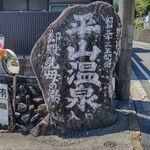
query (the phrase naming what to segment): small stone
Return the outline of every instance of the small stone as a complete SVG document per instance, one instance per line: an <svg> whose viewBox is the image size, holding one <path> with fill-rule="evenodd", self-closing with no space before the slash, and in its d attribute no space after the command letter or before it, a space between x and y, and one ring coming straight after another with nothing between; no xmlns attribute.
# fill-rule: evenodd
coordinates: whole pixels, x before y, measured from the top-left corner
<svg viewBox="0 0 150 150"><path fill-rule="evenodd" d="M29 105L28 109L30 110L28 111L32 111L30 112L34 111L35 107L34 105Z"/></svg>
<svg viewBox="0 0 150 150"><path fill-rule="evenodd" d="M17 107L18 112L23 113L27 111L27 105L23 103L19 103Z"/></svg>
<svg viewBox="0 0 150 150"><path fill-rule="evenodd" d="M15 103L17 104L21 102L22 101L24 101L25 95L24 93L21 93L17 95L16 98Z"/></svg>
<svg viewBox="0 0 150 150"><path fill-rule="evenodd" d="M15 102L17 105L20 101L21 103L21 97L18 95L17 94L15 101Z"/></svg>
<svg viewBox="0 0 150 150"><path fill-rule="evenodd" d="M40 104L44 102L44 99L41 97L37 97L33 99L34 102Z"/></svg>
<svg viewBox="0 0 150 150"><path fill-rule="evenodd" d="M20 92L23 92L25 89L23 85L20 85L19 88Z"/></svg>
<svg viewBox="0 0 150 150"><path fill-rule="evenodd" d="M48 114L47 109L45 104L42 104L38 106L38 112L40 115L41 116L47 115Z"/></svg>
<svg viewBox="0 0 150 150"><path fill-rule="evenodd" d="M10 131L6 130L1 129L0 132L1 133L10 133L8 132Z"/></svg>
<svg viewBox="0 0 150 150"><path fill-rule="evenodd" d="M29 95L26 95L25 98L26 103L29 105L31 103L31 99Z"/></svg>
<svg viewBox="0 0 150 150"><path fill-rule="evenodd" d="M32 123L32 124L36 122L40 117L40 116L41 115L37 114L35 115L31 118L30 123Z"/></svg>
<svg viewBox="0 0 150 150"><path fill-rule="evenodd" d="M31 115L29 114L25 114L23 115L22 115L21 119L26 125L28 123L31 117Z"/></svg>
<svg viewBox="0 0 150 150"><path fill-rule="evenodd" d="M20 118L21 114L19 112L15 112L15 115L16 119Z"/></svg>
<svg viewBox="0 0 150 150"><path fill-rule="evenodd" d="M37 94L36 90L33 86L29 86L29 90L33 96L36 96Z"/></svg>
<svg viewBox="0 0 150 150"><path fill-rule="evenodd" d="M50 135L51 131L50 121L49 120L51 119L46 119L50 117L45 118L47 117L45 117L42 121L33 128L30 132L30 134L36 137L42 135Z"/></svg>

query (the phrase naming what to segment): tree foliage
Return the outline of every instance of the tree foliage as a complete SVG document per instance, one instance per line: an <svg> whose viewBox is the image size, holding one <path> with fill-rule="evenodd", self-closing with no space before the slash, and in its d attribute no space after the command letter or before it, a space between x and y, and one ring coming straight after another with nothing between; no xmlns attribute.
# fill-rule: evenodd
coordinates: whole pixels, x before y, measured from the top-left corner
<svg viewBox="0 0 150 150"><path fill-rule="evenodd" d="M114 3L114 7L116 11L117 13L119 9L119 4L118 3Z"/></svg>
<svg viewBox="0 0 150 150"><path fill-rule="evenodd" d="M150 11L150 0L135 0L135 8L137 16L141 16L140 17L145 15L149 12L147 11Z"/></svg>
<svg viewBox="0 0 150 150"><path fill-rule="evenodd" d="M134 29L136 30L140 30L144 28L144 22L145 21L136 19L135 21L134 19Z"/></svg>

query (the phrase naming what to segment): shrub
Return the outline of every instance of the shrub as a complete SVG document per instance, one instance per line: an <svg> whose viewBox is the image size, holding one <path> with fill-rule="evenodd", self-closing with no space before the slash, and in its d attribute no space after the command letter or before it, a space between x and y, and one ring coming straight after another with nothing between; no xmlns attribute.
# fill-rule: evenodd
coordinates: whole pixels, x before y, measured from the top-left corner
<svg viewBox="0 0 150 150"><path fill-rule="evenodd" d="M142 20L141 20L138 19L134 20L134 29L136 30L140 30L144 28L144 21Z"/></svg>

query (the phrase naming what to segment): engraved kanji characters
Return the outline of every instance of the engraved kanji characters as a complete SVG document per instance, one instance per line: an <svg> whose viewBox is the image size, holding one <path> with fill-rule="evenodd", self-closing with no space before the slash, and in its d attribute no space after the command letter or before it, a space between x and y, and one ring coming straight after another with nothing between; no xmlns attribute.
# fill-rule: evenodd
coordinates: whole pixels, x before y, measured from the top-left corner
<svg viewBox="0 0 150 150"><path fill-rule="evenodd" d="M81 85L80 85L75 89L71 88L70 90L70 94L72 98L67 98L68 100L68 102L71 102L65 107L67 108L71 108L75 106L77 103L78 108L83 112L85 111L85 104L87 103L91 108L96 109L100 107L102 105L95 102L98 100L98 96L94 94L94 91L91 87L85 88L82 83Z"/></svg>
<svg viewBox="0 0 150 150"><path fill-rule="evenodd" d="M60 76L58 72L60 68L60 66L57 62L55 57L61 55L57 52L59 52L60 48L58 44L58 43L61 39L61 34L62 33L58 32L54 34L54 31L52 30L49 35L47 45L47 49L46 54L47 52L48 56L46 60L44 65L42 67L42 72L44 75L46 80L50 80L51 81L49 85L49 89L47 94L48 98L49 101L52 102L58 103L60 100L60 93L58 87L58 85L57 85L59 81L60 77Z"/></svg>
<svg viewBox="0 0 150 150"><path fill-rule="evenodd" d="M111 68L112 62L112 53L110 49L112 48L111 42L110 41L112 38L113 34L112 30L113 26L113 17L106 17L105 21L106 25L106 32L104 36L105 42L106 40L105 45L106 43L105 47L104 58L103 57L104 61L104 68Z"/></svg>
<svg viewBox="0 0 150 150"><path fill-rule="evenodd" d="M59 47L58 43L61 39L61 34L62 33L58 32L55 34L54 35L54 31L52 30L48 37L47 42L47 54L56 54L58 56L61 54L57 53L60 51L60 47Z"/></svg>
<svg viewBox="0 0 150 150"><path fill-rule="evenodd" d="M69 85L74 84L76 88L70 88L69 93L70 91L70 97L67 98L69 104L65 107L67 108L71 108L75 106L77 106L83 113L85 110L85 104L87 104L94 110L100 107L102 105L97 103L98 97L94 92L93 87L89 84L93 85L100 87L101 87L101 82L99 81L99 77L97 73L96 72L97 64L94 62L100 53L102 51L95 45L93 45L91 51L87 50L87 43L84 39L85 35L91 34L93 32L95 33L100 34L101 30L100 26L98 24L97 25L95 20L93 20L93 16L92 12L84 15L74 15L75 23L71 23L72 28L66 31L66 33L70 36L74 35L72 34L77 34L79 37L78 47L79 47L78 51L72 46L68 46L67 51L68 49L68 57L70 61L71 62L69 62L72 67L68 72L69 74L67 78L67 81ZM81 57L89 57L90 62L84 62L76 61ZM88 84L90 85L89 86L90 87L85 87L84 84ZM76 73L73 71L75 70L79 71Z"/></svg>

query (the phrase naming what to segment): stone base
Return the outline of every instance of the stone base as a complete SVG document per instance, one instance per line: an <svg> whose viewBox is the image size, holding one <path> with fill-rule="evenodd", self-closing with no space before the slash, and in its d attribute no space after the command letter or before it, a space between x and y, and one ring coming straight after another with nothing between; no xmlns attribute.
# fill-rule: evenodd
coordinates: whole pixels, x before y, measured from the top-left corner
<svg viewBox="0 0 150 150"><path fill-rule="evenodd" d="M104 128L113 124L117 121L118 117L116 110L108 107L109 108L103 107L97 110L95 114L93 114L93 119L88 121L83 119L81 123L76 120L74 120L70 121L70 125L69 123L67 127L66 124L61 124L60 122L53 120L54 123L55 121L55 129L53 129L57 132L55 133L66 135L66 134L70 134L76 132L84 131L93 129Z"/></svg>

